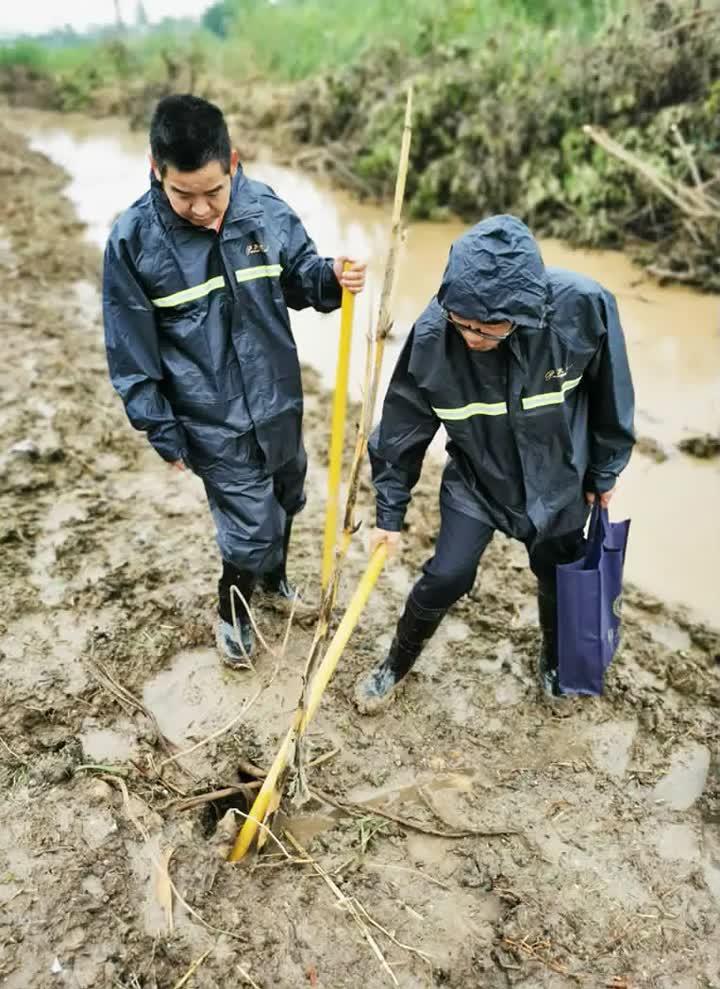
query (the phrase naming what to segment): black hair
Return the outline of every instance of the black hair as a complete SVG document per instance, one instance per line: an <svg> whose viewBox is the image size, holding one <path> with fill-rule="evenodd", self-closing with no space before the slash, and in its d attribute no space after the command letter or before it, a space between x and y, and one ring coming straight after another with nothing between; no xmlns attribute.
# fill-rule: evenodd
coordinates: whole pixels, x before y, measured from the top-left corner
<svg viewBox="0 0 720 989"><path fill-rule="evenodd" d="M175 94L163 98L156 106L150 125L150 145L153 158L163 176L169 164L183 172L195 171L211 161L219 161L227 174L230 170L231 158L231 145L227 125L221 110L213 104L201 98L188 94Z"/></svg>

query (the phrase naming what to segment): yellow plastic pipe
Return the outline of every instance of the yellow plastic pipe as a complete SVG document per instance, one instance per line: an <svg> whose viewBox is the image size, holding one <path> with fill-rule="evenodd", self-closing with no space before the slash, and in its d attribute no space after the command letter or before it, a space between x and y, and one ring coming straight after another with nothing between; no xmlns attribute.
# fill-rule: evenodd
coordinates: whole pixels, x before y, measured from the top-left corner
<svg viewBox="0 0 720 989"><path fill-rule="evenodd" d="M323 551L321 580L322 588L326 588L331 574L337 533L339 495L345 430L348 382L354 308L354 294L343 288L342 294L340 335L332 416L330 453L328 477L328 496ZM347 261L344 266L345 272L351 266Z"/></svg>
<svg viewBox="0 0 720 989"><path fill-rule="evenodd" d="M296 734L303 734L319 706L323 694L336 668L341 655L359 619L371 592L379 577L387 557L387 546L381 543L375 550L343 618L311 683L305 710L297 710L295 719L282 744L235 842L228 861L237 862L245 856L259 828L259 824L264 822L280 776L287 765Z"/></svg>

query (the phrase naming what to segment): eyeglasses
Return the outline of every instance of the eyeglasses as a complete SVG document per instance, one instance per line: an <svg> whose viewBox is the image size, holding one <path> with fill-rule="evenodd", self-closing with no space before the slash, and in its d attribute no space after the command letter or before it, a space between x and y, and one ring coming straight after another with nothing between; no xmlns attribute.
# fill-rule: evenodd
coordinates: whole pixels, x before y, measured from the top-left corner
<svg viewBox="0 0 720 989"><path fill-rule="evenodd" d="M449 312L445 311L446 320L460 333L468 333L486 339L497 342L505 340L513 333L516 328L515 324L511 322L509 331L504 334L492 334L457 322L450 316Z"/></svg>

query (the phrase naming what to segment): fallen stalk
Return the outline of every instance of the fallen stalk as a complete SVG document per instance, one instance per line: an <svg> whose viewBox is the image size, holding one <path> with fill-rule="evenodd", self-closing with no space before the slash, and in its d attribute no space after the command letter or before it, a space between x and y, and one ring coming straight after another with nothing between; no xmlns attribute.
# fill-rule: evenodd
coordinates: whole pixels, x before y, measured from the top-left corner
<svg viewBox="0 0 720 989"><path fill-rule="evenodd" d="M328 633L342 570L352 537L359 527L355 524L354 515L359 485L359 477L373 421L386 340L392 326L391 309L397 272L397 259L402 238L401 221L406 182L409 165L409 155L412 132L412 87L408 87L405 114L392 216L389 248L386 262L378 315L376 334L368 333L363 399L347 493L342 534L335 551L335 558L325 586L315 633L308 657L303 678L303 684L297 710L302 713L306 706L306 692L319 662L322 648ZM303 739L299 735L294 752L294 768L301 794L305 791L304 752Z"/></svg>
<svg viewBox="0 0 720 989"><path fill-rule="evenodd" d="M340 624L312 683L306 708L297 710L293 724L289 730L235 843L230 858L232 862L238 861L244 857L257 832L258 827L264 823L272 801L278 801L278 782L287 765L295 739L303 734L319 706L322 695L336 667L342 653L384 565L387 553L386 547L382 545L377 548Z"/></svg>
<svg viewBox="0 0 720 989"><path fill-rule="evenodd" d="M363 405L345 510L344 531L324 593L317 625L304 673L302 689L294 719L246 822L240 832L230 857L233 862L243 858L257 832L257 827L279 804L287 768L292 757L299 787L304 790L304 752L302 741L305 729L312 718L344 648L386 560L387 549L383 544L376 549L343 619L321 663L321 650L328 632L341 570L352 534L356 529L353 519L359 483L359 473L369 436L379 384L385 341L392 325L390 313L401 235L401 214L409 162L412 109L412 87L408 89L399 166L395 191L390 245L385 272L375 342L374 361L368 360Z"/></svg>

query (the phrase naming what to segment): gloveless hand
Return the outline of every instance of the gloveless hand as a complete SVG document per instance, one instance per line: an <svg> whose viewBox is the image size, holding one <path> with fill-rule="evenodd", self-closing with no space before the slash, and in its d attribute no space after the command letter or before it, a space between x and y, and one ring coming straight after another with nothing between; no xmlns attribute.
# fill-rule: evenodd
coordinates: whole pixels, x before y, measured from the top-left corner
<svg viewBox="0 0 720 989"><path fill-rule="evenodd" d="M377 548L384 543L387 548L388 558L393 558L400 552L402 540L402 534L397 531L389 531L378 528L374 528L370 533L369 544L370 555L372 555Z"/></svg>
<svg viewBox="0 0 720 989"><path fill-rule="evenodd" d="M367 264L357 261L345 256L339 256L334 259L333 268L336 277L341 286L353 294L357 294L361 292L365 285ZM344 267L347 262L349 265L348 269L344 271Z"/></svg>
<svg viewBox="0 0 720 989"><path fill-rule="evenodd" d="M616 485L614 487L605 492L600 495L600 505L602 509L607 509L616 489ZM593 505L595 501L596 495L594 492L586 492L585 495L586 501L589 505Z"/></svg>

